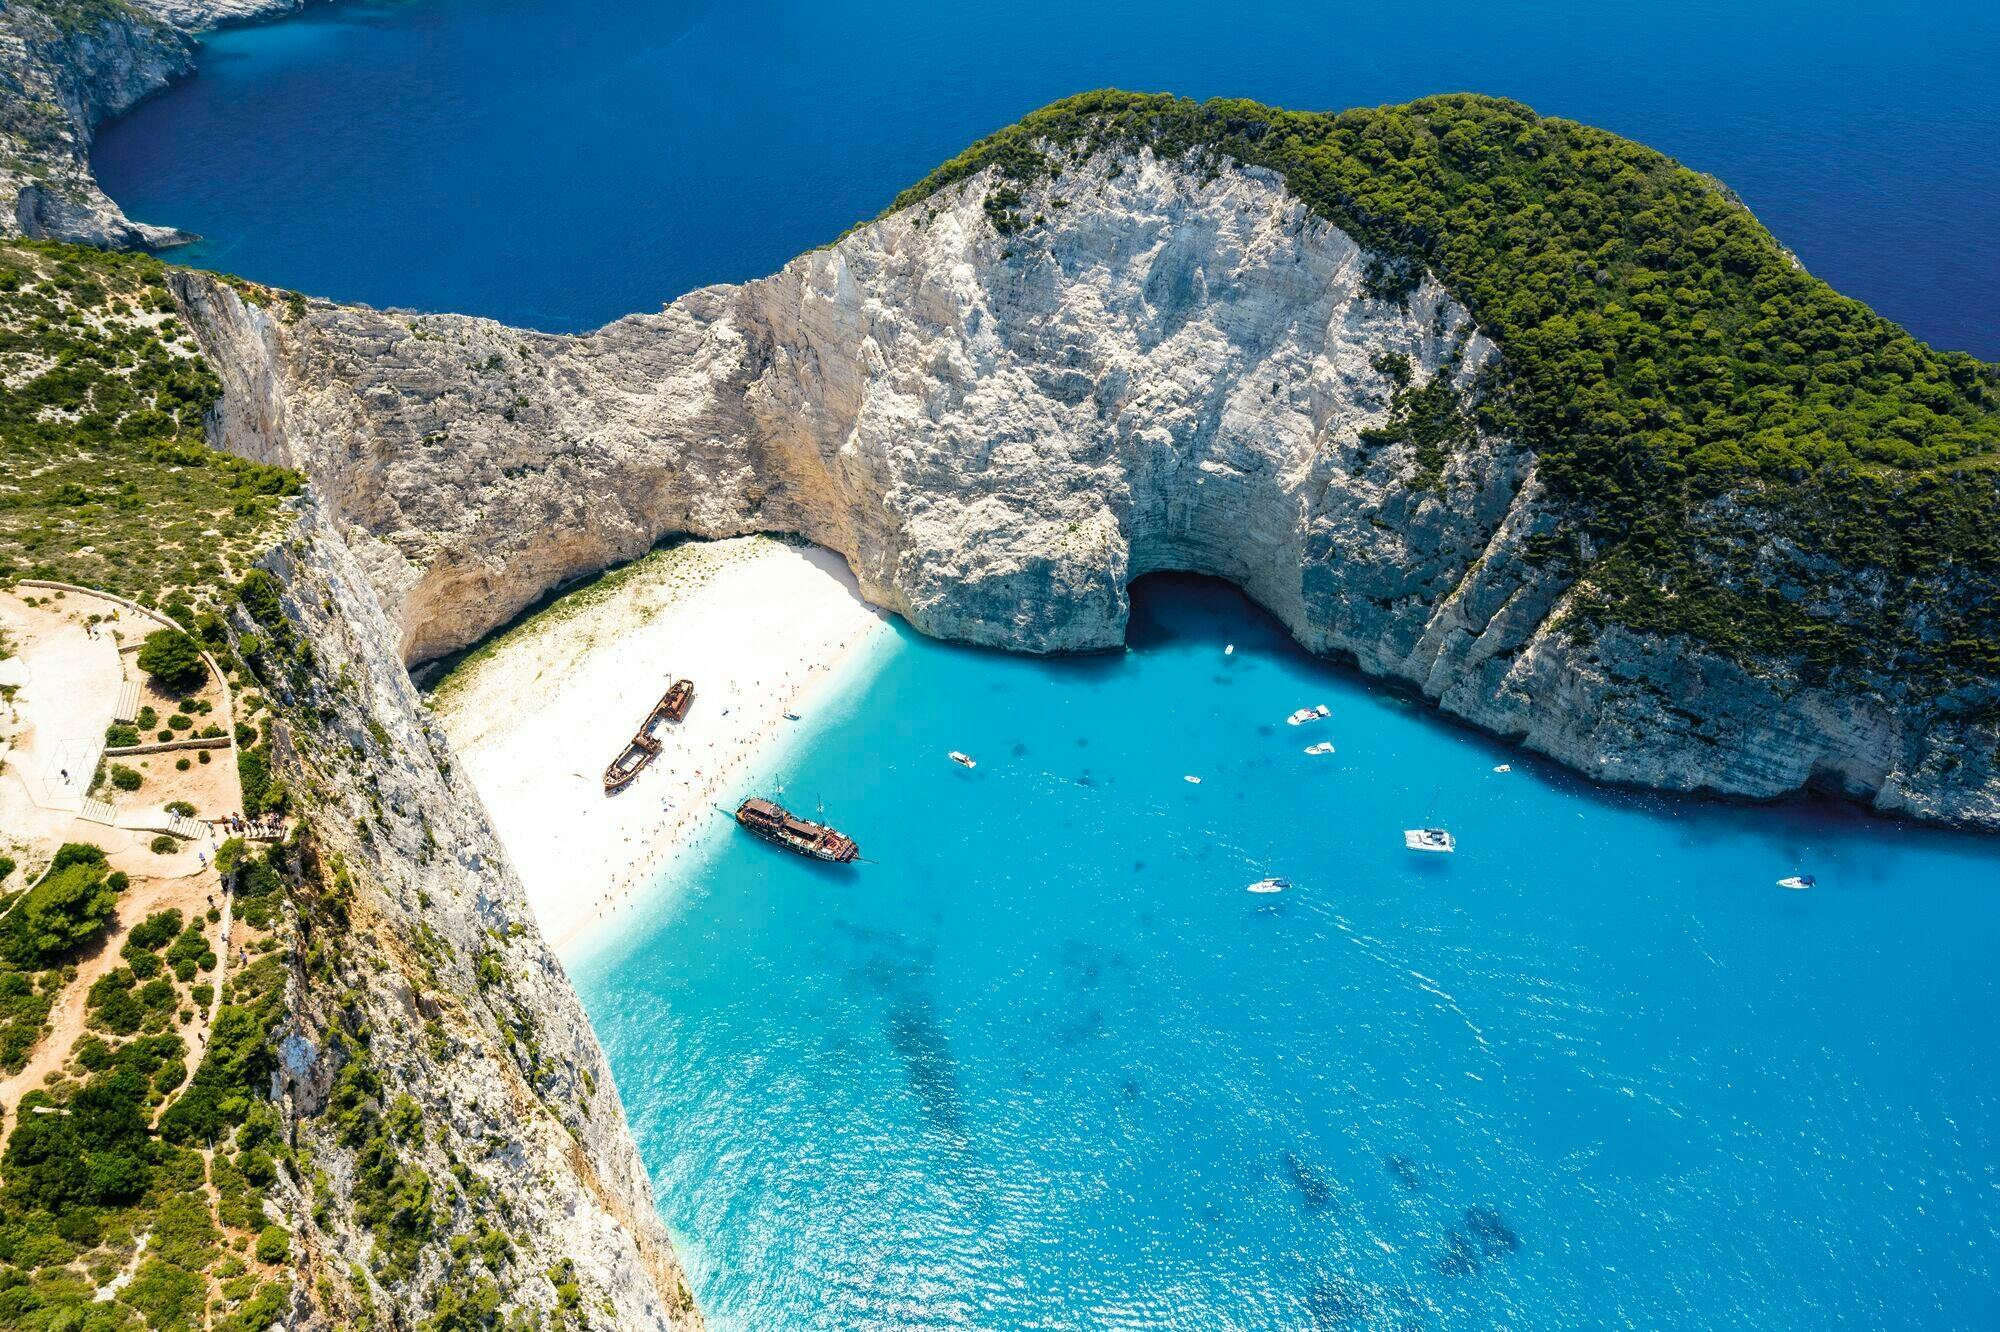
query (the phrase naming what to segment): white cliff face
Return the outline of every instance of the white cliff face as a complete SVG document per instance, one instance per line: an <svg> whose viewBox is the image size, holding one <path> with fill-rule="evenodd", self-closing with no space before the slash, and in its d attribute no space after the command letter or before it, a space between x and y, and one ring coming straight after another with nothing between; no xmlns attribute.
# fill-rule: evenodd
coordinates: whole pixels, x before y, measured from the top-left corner
<svg viewBox="0 0 2000 1332"><path fill-rule="evenodd" d="M301 1206L293 1228L307 1251L306 1270L326 1273L293 1325L316 1328L360 1325L359 1297L409 1315L397 1325L415 1326L446 1284L473 1279L456 1262L460 1245L504 1234L505 1256L485 1256L506 1308L534 1321L629 1332L697 1332L702 1323L662 1225L605 1059L566 974L535 926L523 889L467 780L454 772L393 647L394 635L345 545L309 503L294 534L269 563L283 586L285 611L311 652L311 668L285 674L276 699L284 719L278 770L306 800L314 859L341 888L339 904L300 903L305 949L320 961L302 969L289 994L276 1089L316 1170L314 1206ZM340 1033L361 1033L382 1107L408 1096L424 1128L398 1145L403 1160L426 1174L430 1230L409 1274L391 1278L375 1258L383 1237L362 1224L356 1152L326 1111L334 1082L348 1062ZM576 1308L563 1314L558 1284L577 1285Z"/></svg>
<svg viewBox="0 0 2000 1332"><path fill-rule="evenodd" d="M1024 193L1021 234L1003 236L985 214L992 179L978 176L740 288L714 287L578 339L533 334L466 317L405 315L315 304L303 313L246 306L233 289L190 275L180 289L229 392L217 426L224 446L305 470L338 515L414 662L470 643L560 581L635 557L664 535L797 531L846 555L867 596L939 636L1032 651L1103 649L1122 643L1130 579L1161 568L1214 574L1237 582L1314 651L1350 655L1368 672L1408 681L1448 711L1607 780L1769 797L1816 783L1867 796L1884 808L2000 826L1992 728L1945 726L1924 710L1809 689L1784 676L1757 676L1689 645L1608 632L1586 647L1557 632L1566 576L1525 559L1527 539L1555 526L1526 449L1474 434L1430 473L1410 446L1365 435L1388 419L1399 357L1416 385L1442 373L1464 386L1497 351L1432 282L1397 303L1364 294L1367 257L1345 233L1309 214L1272 174L1103 153Z"/></svg>

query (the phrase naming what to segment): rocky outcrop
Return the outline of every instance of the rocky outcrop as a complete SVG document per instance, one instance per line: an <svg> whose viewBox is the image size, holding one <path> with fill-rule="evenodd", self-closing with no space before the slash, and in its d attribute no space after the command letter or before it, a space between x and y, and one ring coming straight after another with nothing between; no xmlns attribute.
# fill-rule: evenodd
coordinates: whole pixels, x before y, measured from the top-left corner
<svg viewBox="0 0 2000 1332"><path fill-rule="evenodd" d="M1446 711L1608 781L1768 798L1814 785L1868 799L1882 809L2000 828L1995 709L1814 688L1780 668L1753 670L1688 643L1607 630L1587 642L1562 630L1569 576L1534 553L1557 520L1526 449L1463 425L1442 455L1395 428L1402 389L1444 377L1461 391L1497 351L1431 281L1397 301L1370 297L1368 255L1259 168L1197 166L1109 150L1074 160L996 215L990 198L1006 184L983 173L742 287L713 287L575 339L524 332L479 319L380 312L320 303L258 306L217 280L187 274L178 290L228 390L216 426L224 447L305 470L340 520L412 663L467 645L561 581L635 557L664 535L795 531L845 554L867 596L935 635L1041 653L1115 647L1123 638L1129 580L1154 569L1198 571L1236 581L1309 647L1414 685Z"/></svg>
<svg viewBox="0 0 2000 1332"><path fill-rule="evenodd" d="M310 645L287 670L274 671L279 769L305 815L318 888L298 893L304 961L287 1000L276 1089L312 1169L313 1196L295 1210L307 1270L321 1273L293 1326L345 1327L369 1324L369 1307L403 1310L395 1326L416 1326L416 1313L482 1308L531 1324L689 1332L702 1324L663 1229L603 1054L563 969L535 926L520 883L466 780L454 772L393 647L395 635L341 539L308 502L294 536L271 559L292 641ZM348 1105L361 1093L390 1125L366 1144Z"/></svg>
<svg viewBox="0 0 2000 1332"><path fill-rule="evenodd" d="M59 239L111 248L161 247L192 239L176 229L131 221L99 188L87 160L94 128L193 68L193 36L225 22L248 20L298 8L304 0L104 0L90 5L13 0L0 8L0 234Z"/></svg>

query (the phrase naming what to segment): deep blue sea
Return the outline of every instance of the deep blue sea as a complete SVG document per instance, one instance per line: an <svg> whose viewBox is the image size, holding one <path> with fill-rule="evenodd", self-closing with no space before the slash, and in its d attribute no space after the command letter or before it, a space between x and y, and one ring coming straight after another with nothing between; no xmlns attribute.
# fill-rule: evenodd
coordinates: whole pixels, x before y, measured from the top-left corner
<svg viewBox="0 0 2000 1332"><path fill-rule="evenodd" d="M1140 584L1129 653L1063 662L1018 660L901 635L869 682L809 717L758 778L855 834L874 863L839 872L803 864L723 829L670 874L644 923L571 958L710 1325L722 1332L805 1329L1992 1328L2000 1324L2000 843L1881 822L1826 803L1751 809L1598 790L1294 649L1263 615L1217 584L1165 577ZM1815 271L1938 343L2000 357L2000 10L1989 3L1290 3L736 4L619 0L416 0L338 5L210 40L198 75L104 132L95 163L132 215L205 233L181 258L328 295L578 330L711 282L751 278L832 237L977 136L1060 94L1107 84L1328 108L1476 88L1623 131L1727 180ZM1450 860L1406 853L1399 831L1434 814L1461 839ZM1329 720L1292 729L1285 714L1321 701ZM1275 898L1243 891L1272 873L1294 884ZM1773 881L1803 868L1820 886L1788 893Z"/></svg>
<svg viewBox="0 0 2000 1332"><path fill-rule="evenodd" d="M1064 94L1102 86L1256 98L1296 108L1340 108L1465 89L1498 94L1634 136L1730 183L1811 269L1936 343L2000 359L2000 98L2000 6L1985 0L1863 4L1845 0L1602 0L1593 4L1439 0L1420 5L1309 0L1071 0L830 2L826 0L342 0L280 24L212 37L196 77L105 130L93 159L106 187L134 216L209 236L186 260L337 298L481 314L558 331L590 327L710 283L758 277L879 211L896 192L979 137Z"/></svg>

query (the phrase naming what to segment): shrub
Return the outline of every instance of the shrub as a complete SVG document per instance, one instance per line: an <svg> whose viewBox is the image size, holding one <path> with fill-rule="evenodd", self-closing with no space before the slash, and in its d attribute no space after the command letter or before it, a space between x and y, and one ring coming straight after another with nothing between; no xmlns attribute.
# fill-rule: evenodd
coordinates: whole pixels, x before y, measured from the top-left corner
<svg viewBox="0 0 2000 1332"><path fill-rule="evenodd" d="M211 762L209 751L203 750L198 752L197 757L197 762L204 765Z"/></svg>
<svg viewBox="0 0 2000 1332"><path fill-rule="evenodd" d="M197 812L196 807L191 803L185 800L175 800L168 803L165 808L169 813L185 817L192 818Z"/></svg>
<svg viewBox="0 0 2000 1332"><path fill-rule="evenodd" d="M182 630L162 629L149 634L144 641L137 658L138 666L164 688L177 691L197 688L207 679L207 668L196 640Z"/></svg>
<svg viewBox="0 0 2000 1332"><path fill-rule="evenodd" d="M171 854L179 849L180 844L177 838L162 833L151 840L150 850L156 854Z"/></svg>
<svg viewBox="0 0 2000 1332"><path fill-rule="evenodd" d="M278 851L272 850L261 859L245 861L236 877L235 890L240 899L255 899L279 892L283 886Z"/></svg>
<svg viewBox="0 0 2000 1332"><path fill-rule="evenodd" d="M16 862L8 857L0 854L0 882L5 882L16 866Z"/></svg>
<svg viewBox="0 0 2000 1332"><path fill-rule="evenodd" d="M115 723L106 728L105 743L108 747L126 747L136 745L141 742L140 732L136 726L128 723Z"/></svg>
<svg viewBox="0 0 2000 1332"><path fill-rule="evenodd" d="M285 624L279 585L274 577L263 569L252 569L241 580L238 587L238 597L254 620L268 629L281 629Z"/></svg>
<svg viewBox="0 0 2000 1332"><path fill-rule="evenodd" d="M13 965L29 969L44 968L100 936L115 914L117 898L124 885L124 875L106 876L99 851L100 860L77 859L52 870L44 880L20 899L0 924L0 950Z"/></svg>
<svg viewBox="0 0 2000 1332"><path fill-rule="evenodd" d="M149 1140L145 1108L147 1082L135 1069L115 1066L93 1077L68 1103L69 1115L21 1114L7 1145L4 1161L7 1201L20 1207L59 1213L78 1206L109 1206L135 1202L144 1191L157 1150ZM33 1091L23 1098L22 1111L50 1100L45 1092Z"/></svg>
<svg viewBox="0 0 2000 1332"><path fill-rule="evenodd" d="M191 980L197 969L208 970L214 965L214 954L209 950L200 924L191 921L176 939L166 955L178 978L184 981Z"/></svg>
<svg viewBox="0 0 2000 1332"><path fill-rule="evenodd" d="M143 778L138 770L122 764L112 764L110 768L110 780L113 786L122 791L130 792L138 790L142 784Z"/></svg>
<svg viewBox="0 0 2000 1332"><path fill-rule="evenodd" d="M154 728L157 724L158 714L154 708L149 704L141 707L136 716L134 724L138 730L146 730Z"/></svg>
<svg viewBox="0 0 2000 1332"><path fill-rule="evenodd" d="M189 759L184 757L177 759L174 766L176 771L183 772L190 770L192 765Z"/></svg>
<svg viewBox="0 0 2000 1332"><path fill-rule="evenodd" d="M158 950L180 933L183 923L182 914L176 909L170 908L148 916L146 920L133 928L127 938L128 947L146 950Z"/></svg>
<svg viewBox="0 0 2000 1332"><path fill-rule="evenodd" d="M94 1015L95 1025L115 1035L130 1035L138 1030L144 1018L144 1006L135 991L138 978L129 967L119 967L107 973L92 984L86 998L87 1007ZM147 984L162 983L156 980Z"/></svg>
<svg viewBox="0 0 2000 1332"><path fill-rule="evenodd" d="M193 724L191 717L181 712L177 712L169 716L166 724L169 729L177 731L190 729Z"/></svg>
<svg viewBox="0 0 2000 1332"><path fill-rule="evenodd" d="M263 812L270 788L273 784L267 759L260 751L252 749L241 750L238 757L239 780L242 789L244 813L252 818Z"/></svg>
<svg viewBox="0 0 2000 1332"><path fill-rule="evenodd" d="M273 1225L266 1227L259 1233L255 1248L257 1258L264 1263L273 1264L284 1262L289 1257L289 1233L280 1227Z"/></svg>
<svg viewBox="0 0 2000 1332"><path fill-rule="evenodd" d="M58 849L49 866L50 873L78 864L86 864L102 866L108 864L106 852L98 845L86 843L66 843Z"/></svg>
<svg viewBox="0 0 2000 1332"><path fill-rule="evenodd" d="M57 852L50 864L50 872L58 871L78 864L103 866L108 863L105 851L95 844L81 843L65 843Z"/></svg>
<svg viewBox="0 0 2000 1332"><path fill-rule="evenodd" d="M154 1258L142 1266L124 1294L125 1301L145 1314L149 1327L195 1326L201 1313L206 1288L203 1279L183 1267Z"/></svg>

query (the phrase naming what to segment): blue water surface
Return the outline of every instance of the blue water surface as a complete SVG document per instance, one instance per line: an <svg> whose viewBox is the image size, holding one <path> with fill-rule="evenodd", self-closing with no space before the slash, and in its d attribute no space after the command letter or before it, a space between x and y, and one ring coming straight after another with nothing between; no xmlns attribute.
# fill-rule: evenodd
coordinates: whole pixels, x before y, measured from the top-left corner
<svg viewBox="0 0 2000 1332"><path fill-rule="evenodd" d="M698 1298L715 1329L1988 1328L2000 1325L1999 853L1994 842L1872 820L1824 803L1746 809L1597 790L1293 650L1270 622L1216 585L1168 578L1139 587L1132 652L1066 663L1019 660L902 637L871 684L825 712L759 782L826 810L878 863L839 872L803 864L726 829L669 875L650 914L574 960ZM105 130L94 160L110 191L136 216L205 233L181 258L332 296L581 329L707 283L751 278L832 237L976 137L1059 95L1105 84L1332 108L1472 88L1627 132L1729 182L1815 271L1938 343L2000 357L1999 8L1989 3L1303 3L711 3L695 0L414 0L336 5L209 40L197 75ZM1449 861L1406 853L1399 831L1436 813L1462 840ZM1322 700L1332 719L1291 729L1284 714ZM1268 873L1295 884L1276 899L1243 891ZM1820 879L1806 894L1773 885L1798 868Z"/></svg>
<svg viewBox="0 0 2000 1332"><path fill-rule="evenodd" d="M1992 841L1879 821L1827 804L1748 808L1598 790L1293 648L1279 627L1219 584L1170 576L1140 583L1129 653L1050 663L940 645L906 633L871 685L736 795L775 789L855 835L874 863L840 870L808 864L727 829L672 875L654 916L573 962L703 1308L715 1328L1979 1328L2000 1325L2000 1072L1990 1057L1999 1009L2000 848ZM1450 859L1406 852L1400 830L1435 813L1460 839ZM1287 713L1322 701L1330 719L1292 728ZM1274 898L1244 891L1269 874L1294 885ZM1774 883L1803 867L1819 885L1801 894Z"/></svg>
<svg viewBox="0 0 2000 1332"><path fill-rule="evenodd" d="M980 136L1063 94L1100 86L1251 97L1298 108L1339 108L1464 89L1499 94L1626 133L1728 181L1816 273L1937 343L2000 359L2000 98L2000 7L1987 0L1938 0L1924 5L1825 0L1598 0L1594 3L1121 0L897 0L868 4L802 0L343 0L282 23L212 36L196 76L104 130L94 160L106 187L134 216L209 236L184 259L336 298L483 314L553 330L586 328L710 283L757 277L880 210L896 192Z"/></svg>

